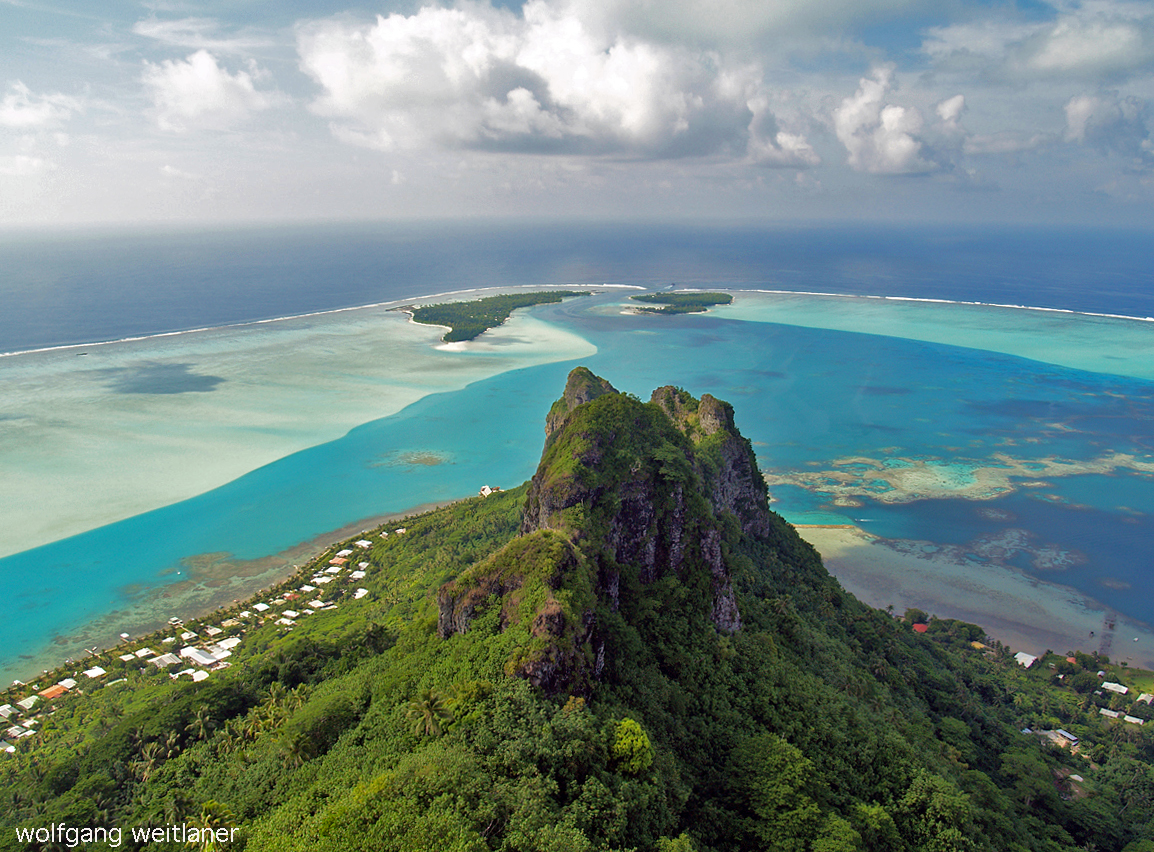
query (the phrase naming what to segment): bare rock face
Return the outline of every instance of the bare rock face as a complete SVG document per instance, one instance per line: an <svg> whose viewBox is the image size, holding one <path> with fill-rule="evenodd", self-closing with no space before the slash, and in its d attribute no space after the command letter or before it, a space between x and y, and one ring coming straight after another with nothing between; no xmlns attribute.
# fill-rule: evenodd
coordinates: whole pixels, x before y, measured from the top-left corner
<svg viewBox="0 0 1154 852"><path fill-rule="evenodd" d="M513 618L532 583L544 583L544 601L525 624L533 638L526 653L509 662L509 669L549 692L583 693L599 678L617 649L597 627L597 607L634 612L638 607L624 595L646 594L644 588L668 576L708 595L694 602L700 623L727 634L742 629L726 548L733 547L734 525L723 516L732 515L745 536L766 537L771 527L766 491L751 446L735 427L732 407L706 394L699 400L672 385L655 390L649 404L621 392L583 367L571 371L564 394L549 411L543 457L529 487L518 540L440 590L438 630L443 637L465 632L480 608L501 599L501 625ZM540 584L530 599L542 599Z"/></svg>
<svg viewBox="0 0 1154 852"><path fill-rule="evenodd" d="M654 391L651 400L665 411L676 426L689 437L696 439L699 454L707 455L713 466L706 474L704 483L715 514L728 511L740 519L743 532L756 536L766 536L770 529L768 499L762 478L750 443L741 436L735 425L732 406L705 393L699 401L679 388L667 386Z"/></svg>
<svg viewBox="0 0 1154 852"><path fill-rule="evenodd" d="M600 378L584 367L578 367L570 372L563 395L551 408L546 419L545 430L547 439L561 426L576 407L606 394L619 393L607 380Z"/></svg>
<svg viewBox="0 0 1154 852"><path fill-rule="evenodd" d="M666 386L653 391L649 407L618 393L612 403L603 401L604 419L581 415L580 407L615 393L609 383L581 367L571 372L564 396L551 410L546 453L531 485L522 522L522 535L538 529L566 530L580 537L590 533L582 524L596 516L596 530L609 564L601 567L599 586L617 606L618 583L614 566L635 565L644 584L669 574L681 575L690 559L709 568L713 593L712 620L718 629L729 633L740 629L740 618L728 570L721 557L718 518L723 512L736 516L744 533L763 537L769 530L768 500L752 449L735 427L732 406L707 394L698 400L680 388ZM693 493L705 499L707 506L694 509Z"/></svg>

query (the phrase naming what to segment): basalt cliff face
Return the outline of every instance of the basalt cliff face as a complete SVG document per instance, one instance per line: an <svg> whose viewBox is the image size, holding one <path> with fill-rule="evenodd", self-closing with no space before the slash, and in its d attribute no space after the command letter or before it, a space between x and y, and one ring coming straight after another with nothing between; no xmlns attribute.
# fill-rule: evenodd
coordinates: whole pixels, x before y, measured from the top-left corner
<svg viewBox="0 0 1154 852"><path fill-rule="evenodd" d="M603 674L606 663L616 652L606 622L629 618L637 609L635 597L645 598L654 589L680 588L687 616L726 634L742 629L728 554L742 536L765 540L774 529L765 487L750 445L735 426L732 407L706 394L699 400L672 385L655 390L648 404L621 392L583 367L571 372L563 395L547 414L545 452L529 487L518 540L440 589L438 630L443 637L465 632L479 612L498 605L503 628L518 624L529 633L523 654L510 661L509 670L550 691L586 692Z"/></svg>

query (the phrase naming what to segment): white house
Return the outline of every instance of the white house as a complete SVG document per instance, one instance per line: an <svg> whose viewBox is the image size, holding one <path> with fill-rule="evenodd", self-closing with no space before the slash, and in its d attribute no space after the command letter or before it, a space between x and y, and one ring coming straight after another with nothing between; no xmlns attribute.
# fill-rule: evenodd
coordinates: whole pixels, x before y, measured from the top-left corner
<svg viewBox="0 0 1154 852"><path fill-rule="evenodd" d="M209 667L215 664L217 660L214 656L203 650L192 646L188 646L180 650L179 655L184 658L196 663L202 666Z"/></svg>

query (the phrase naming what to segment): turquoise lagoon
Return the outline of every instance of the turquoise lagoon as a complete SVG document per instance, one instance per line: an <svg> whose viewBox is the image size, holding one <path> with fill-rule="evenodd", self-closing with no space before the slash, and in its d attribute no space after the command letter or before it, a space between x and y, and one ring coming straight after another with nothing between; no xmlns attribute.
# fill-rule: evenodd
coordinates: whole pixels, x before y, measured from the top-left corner
<svg viewBox="0 0 1154 852"><path fill-rule="evenodd" d="M263 584L277 572L258 561L343 527L417 505L473 495L482 484L513 487L532 475L541 451L544 416L573 365L584 364L622 389L646 399L654 387L671 383L729 400L771 480L776 509L795 523L854 524L889 538L967 546L1001 566L1073 588L1138 622L1154 622L1150 596L1148 542L1154 539L1154 383L1150 371L1154 324L1126 319L943 303L882 303L882 315L860 297L736 292L733 306L705 315L662 317L630 313L622 290L598 290L594 296L535 309L474 345L438 350L434 335L370 310L308 319L310 375L348 392L305 403L310 383L268 389L256 435L297 430L302 447L185 499L157 503L117 519L23 548L11 532L0 571L9 595L0 631L0 672L18 678L123 632L137 633ZM124 403L128 418L148 401L167 438L158 457L217 452L238 433L205 434L214 402L266 371L284 327L268 322L245 328L245 349L168 348L181 336L136 342L120 373L70 385L77 410ZM74 353L20 357L25 383L59 384L93 367ZM57 424L59 447L116 440L80 416ZM292 413L302 405L311 413L330 410L339 436L310 433ZM349 352L350 338L326 337L349 323L391 330ZM993 554L982 542L1007 530L1022 530L1018 548ZM383 417L374 414L374 392L391 393L404 405ZM135 464L151 477L150 443L137 441ZM381 384L404 375L414 399L406 401ZM114 501L121 473L108 469L102 494ZM69 485L66 456L53 473L58 488ZM222 565L246 575L235 581L212 569ZM72 484L81 491L92 486L87 472Z"/></svg>

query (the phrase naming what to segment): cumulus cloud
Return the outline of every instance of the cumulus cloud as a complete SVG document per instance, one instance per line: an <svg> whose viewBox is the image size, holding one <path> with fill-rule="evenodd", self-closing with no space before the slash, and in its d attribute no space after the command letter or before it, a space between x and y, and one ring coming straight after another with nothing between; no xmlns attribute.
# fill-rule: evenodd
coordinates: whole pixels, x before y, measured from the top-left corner
<svg viewBox="0 0 1154 852"><path fill-rule="evenodd" d="M748 104L754 115L749 127L748 154L752 162L762 166L799 168L816 166L821 163L820 157L802 134L786 132L780 128L778 119L769 108L767 97L754 97L749 100Z"/></svg>
<svg viewBox="0 0 1154 852"><path fill-rule="evenodd" d="M907 174L931 171L933 165L922 156L923 142L918 138L924 123L920 111L912 107L903 107L885 102L892 80L892 68L875 68L871 77L860 79L857 93L844 99L834 113L835 133L848 152L848 164L856 170L879 174Z"/></svg>
<svg viewBox="0 0 1154 852"><path fill-rule="evenodd" d="M74 99L58 93L34 96L29 88L21 82L17 81L11 85L9 91L0 102L0 127L24 131L35 130L57 126L69 118L79 107L79 103Z"/></svg>
<svg viewBox="0 0 1154 852"><path fill-rule="evenodd" d="M1154 66L1154 7L1147 3L1105 2L1085 2L1078 4L1062 5L1057 16L1051 21L1026 23L998 18L931 28L921 48L942 67L981 72L985 76L1020 79L1066 77L1099 79L1126 76Z"/></svg>
<svg viewBox="0 0 1154 852"><path fill-rule="evenodd" d="M224 129L243 123L253 112L270 108L282 101L282 97L274 91L257 90L255 82L268 76L250 61L248 69L231 74L219 65L215 57L206 50L199 50L182 60L166 60L156 65L146 61L142 79L154 102L158 124L165 130L182 131L193 127Z"/></svg>
<svg viewBox="0 0 1154 852"><path fill-rule="evenodd" d="M861 79L854 95L844 99L834 113L835 133L848 152L847 163L855 170L884 175L917 174L952 169L964 151L969 135L960 122L966 107L965 97L960 94L949 97L933 106L937 121L928 124L918 107L897 105L888 102L893 83L891 67L875 67L870 77Z"/></svg>
<svg viewBox="0 0 1154 852"><path fill-rule="evenodd" d="M1065 107L1067 141L1093 146L1104 152L1115 153L1130 159L1136 165L1154 166L1154 142L1151 131L1151 111L1147 102L1132 96L1121 97L1118 92L1104 92L1094 95L1081 95L1070 98Z"/></svg>
<svg viewBox="0 0 1154 852"><path fill-rule="evenodd" d="M960 127L959 122L962 114L965 108L965 99L964 95L959 94L946 99L936 105L935 111L943 124L952 130Z"/></svg>
<svg viewBox="0 0 1154 852"><path fill-rule="evenodd" d="M414 14L382 16L369 26L331 19L307 24L297 30L301 68L323 88L312 109L333 120L333 133L347 141L379 148L418 147L431 140L446 146L495 150L670 157L720 153L744 154L749 143L756 75L743 68L729 68L717 53L653 43L589 26L584 18L538 0L530 0L519 15L478 3L449 8L424 7ZM808 143L797 133L767 142L780 158L808 164Z"/></svg>

